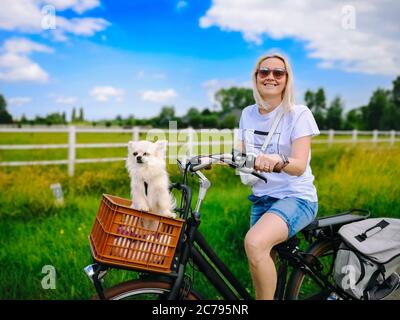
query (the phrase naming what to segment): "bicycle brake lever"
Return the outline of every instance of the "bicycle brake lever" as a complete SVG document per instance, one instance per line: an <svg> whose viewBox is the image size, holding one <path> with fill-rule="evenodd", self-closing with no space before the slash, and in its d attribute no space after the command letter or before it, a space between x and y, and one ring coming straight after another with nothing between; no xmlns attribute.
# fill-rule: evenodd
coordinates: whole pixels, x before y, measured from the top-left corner
<svg viewBox="0 0 400 320"><path fill-rule="evenodd" d="M267 179L268 178L266 178L260 174L254 171L250 174L252 174L262 180L266 183L268 182Z"/></svg>
<svg viewBox="0 0 400 320"><path fill-rule="evenodd" d="M235 163L236 168L240 171L244 173L249 173L257 177L267 183L267 178L256 172L254 169L256 159L256 155L252 153L245 154L233 148L232 153L232 162Z"/></svg>

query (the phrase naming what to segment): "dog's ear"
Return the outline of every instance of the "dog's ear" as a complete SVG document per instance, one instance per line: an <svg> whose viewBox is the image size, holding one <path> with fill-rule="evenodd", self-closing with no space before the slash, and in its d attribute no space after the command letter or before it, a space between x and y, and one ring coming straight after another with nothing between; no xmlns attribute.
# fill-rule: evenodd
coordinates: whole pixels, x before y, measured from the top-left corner
<svg viewBox="0 0 400 320"><path fill-rule="evenodd" d="M157 156L161 157L165 157L167 148L168 142L167 140L159 140L155 142L156 148L156 150Z"/></svg>

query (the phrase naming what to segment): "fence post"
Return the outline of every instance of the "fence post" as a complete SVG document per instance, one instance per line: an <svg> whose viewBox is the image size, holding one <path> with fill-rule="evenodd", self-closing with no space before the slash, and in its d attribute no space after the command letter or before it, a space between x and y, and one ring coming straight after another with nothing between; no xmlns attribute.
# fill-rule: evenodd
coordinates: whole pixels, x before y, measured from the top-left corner
<svg viewBox="0 0 400 320"><path fill-rule="evenodd" d="M393 145L395 141L395 134L396 134L395 130L391 130L390 133L390 141L391 145Z"/></svg>
<svg viewBox="0 0 400 320"><path fill-rule="evenodd" d="M373 130L373 133L372 142L375 143L378 141L378 130L374 129L376 130Z"/></svg>
<svg viewBox="0 0 400 320"><path fill-rule="evenodd" d="M132 139L134 141L139 141L139 127L134 126L136 127L133 128Z"/></svg>
<svg viewBox="0 0 400 320"><path fill-rule="evenodd" d="M190 126L187 130L188 134L187 149L187 153L190 158L193 156L193 144L194 146L193 137L194 131Z"/></svg>
<svg viewBox="0 0 400 320"><path fill-rule="evenodd" d="M238 146L238 140L239 130L238 128L234 128L233 131L233 140L232 138L233 144L232 149L237 148Z"/></svg>
<svg viewBox="0 0 400 320"><path fill-rule="evenodd" d="M355 143L357 142L358 134L358 130L356 129L354 129L352 133L352 142Z"/></svg>
<svg viewBox="0 0 400 320"><path fill-rule="evenodd" d="M70 177L74 176L74 169L76 154L76 130L75 126L69 126L68 145L69 145L68 160L68 173Z"/></svg>
<svg viewBox="0 0 400 320"><path fill-rule="evenodd" d="M334 130L332 129L329 130L328 143L331 144L332 144L334 139Z"/></svg>

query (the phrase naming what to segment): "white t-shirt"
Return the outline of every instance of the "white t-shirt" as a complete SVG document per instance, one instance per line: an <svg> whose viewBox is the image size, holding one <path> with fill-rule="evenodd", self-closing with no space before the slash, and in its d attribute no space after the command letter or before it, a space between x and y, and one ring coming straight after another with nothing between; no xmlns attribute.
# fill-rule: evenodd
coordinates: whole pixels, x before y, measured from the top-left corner
<svg viewBox="0 0 400 320"><path fill-rule="evenodd" d="M266 153L273 154L281 153L289 157L291 154L292 145L293 141L301 137L318 135L320 132L314 118L312 113L308 107L303 105L295 105L293 109L283 115L266 149ZM295 176L289 175L283 171L280 173L261 173L267 178L268 182L260 180L252 187L253 195L260 196L266 195L280 199L288 197L296 197L315 202L318 201L316 189L313 183L314 179L310 165L311 155L310 151L305 172L300 176ZM252 105L243 109L240 120L238 139L245 142L246 152L259 153L261 148L272 125L275 116L281 105L276 108L271 112L265 115L260 113L257 105Z"/></svg>

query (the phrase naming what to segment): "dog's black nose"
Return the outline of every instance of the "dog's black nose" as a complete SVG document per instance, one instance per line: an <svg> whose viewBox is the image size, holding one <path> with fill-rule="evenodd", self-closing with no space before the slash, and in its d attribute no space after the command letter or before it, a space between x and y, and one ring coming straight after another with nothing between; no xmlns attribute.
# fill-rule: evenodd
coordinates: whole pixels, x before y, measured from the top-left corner
<svg viewBox="0 0 400 320"><path fill-rule="evenodd" d="M138 163L142 163L143 161L142 160L142 156L137 156L136 159Z"/></svg>

